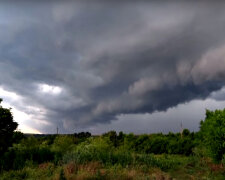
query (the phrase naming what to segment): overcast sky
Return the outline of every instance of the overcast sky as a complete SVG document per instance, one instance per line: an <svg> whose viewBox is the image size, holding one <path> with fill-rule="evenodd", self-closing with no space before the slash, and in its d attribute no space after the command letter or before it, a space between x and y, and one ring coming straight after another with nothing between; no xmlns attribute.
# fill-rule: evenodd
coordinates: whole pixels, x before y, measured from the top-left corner
<svg viewBox="0 0 225 180"><path fill-rule="evenodd" d="M19 124L19 128L24 132L55 133L58 125L60 133L72 133L80 131L89 131L94 134L98 134L111 130L138 133L145 133L179 131L181 122L184 128L188 128L192 131L198 131L200 119L204 119L205 109L225 109L225 3L219 2L185 2L172 1L168 2L156 1L123 2L101 1L23 1L11 3L1 1L0 6L0 96L3 100L3 107L12 107L14 118Z"/></svg>

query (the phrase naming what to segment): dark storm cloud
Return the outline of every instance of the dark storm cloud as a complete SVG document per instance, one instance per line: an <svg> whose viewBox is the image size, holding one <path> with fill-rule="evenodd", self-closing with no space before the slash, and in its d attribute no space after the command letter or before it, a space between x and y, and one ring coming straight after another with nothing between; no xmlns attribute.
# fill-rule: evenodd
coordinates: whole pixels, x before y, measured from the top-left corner
<svg viewBox="0 0 225 180"><path fill-rule="evenodd" d="M193 100L207 98L214 91L221 89L225 84L225 20L224 3L191 3L164 3L160 2L120 3L112 2L104 3L99 1L91 2L42 2L29 4L25 2L12 5L4 3L0 12L0 35L1 39L0 46L0 86L16 93L23 97L22 103L18 103L17 108L28 113L31 111L27 106L41 107L46 113L39 119L61 126L65 132L76 127L87 127L99 123L107 123L117 118L120 114L151 113L155 111L164 111L179 104ZM61 92L54 94L53 92L54 88L59 88ZM43 91L44 86L53 90L48 92ZM42 129L42 131L49 132L49 125ZM11 9L14 13L10 14Z"/></svg>

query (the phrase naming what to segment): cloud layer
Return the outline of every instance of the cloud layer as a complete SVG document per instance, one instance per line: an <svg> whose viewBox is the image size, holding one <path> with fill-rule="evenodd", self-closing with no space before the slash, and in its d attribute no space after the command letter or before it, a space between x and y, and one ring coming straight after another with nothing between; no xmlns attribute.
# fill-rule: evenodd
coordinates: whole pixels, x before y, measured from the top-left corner
<svg viewBox="0 0 225 180"><path fill-rule="evenodd" d="M63 132L72 131L76 128L86 128L98 124L105 124L117 119L120 114L131 114L152 113L156 111L163 111L181 104L197 99L215 98L217 100L224 99L223 95L212 93L221 89L225 84L225 4L221 2L209 3L177 2L171 3L151 2L127 3L105 2L98 1L90 2L86 1L46 2L25 2L12 4L4 2L0 8L0 55L0 85L3 89L13 92L23 98L14 102L14 106L21 111L32 115L34 119L27 124L31 126L35 122L45 124L37 128L43 132L51 132L53 126L60 126Z"/></svg>

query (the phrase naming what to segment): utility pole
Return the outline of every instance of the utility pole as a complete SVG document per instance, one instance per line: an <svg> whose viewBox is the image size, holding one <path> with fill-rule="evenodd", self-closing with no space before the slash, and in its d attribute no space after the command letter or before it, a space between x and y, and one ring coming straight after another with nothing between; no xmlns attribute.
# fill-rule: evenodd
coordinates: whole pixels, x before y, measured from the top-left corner
<svg viewBox="0 0 225 180"><path fill-rule="evenodd" d="M181 120L180 128L181 128L180 132L181 136L182 139L183 135L183 127L182 122Z"/></svg>
<svg viewBox="0 0 225 180"><path fill-rule="evenodd" d="M56 129L57 131L57 136L58 134L58 125Z"/></svg>

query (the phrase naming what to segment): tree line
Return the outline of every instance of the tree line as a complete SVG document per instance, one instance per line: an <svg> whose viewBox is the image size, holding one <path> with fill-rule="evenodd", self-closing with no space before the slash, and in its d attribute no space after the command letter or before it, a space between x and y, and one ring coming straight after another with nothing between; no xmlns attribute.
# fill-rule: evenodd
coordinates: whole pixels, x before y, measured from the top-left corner
<svg viewBox="0 0 225 180"><path fill-rule="evenodd" d="M204 151L206 155L210 157L217 163L225 162L225 110L218 110L214 111L206 110L206 118L200 122L200 130L197 132L191 132L187 129L184 129L182 133L172 133L164 134L160 133L152 134L135 135L131 133L129 135L122 132L110 131L98 137L91 136L91 133L87 132L76 133L68 135L51 135L40 137L26 137L22 132L15 131L18 125L14 120L10 109L4 108L0 106L0 170L21 169L30 161L39 164L45 162L50 162L59 163L66 159L69 152L74 152L68 157L79 158L79 163L83 158L87 160L96 159L105 162L104 158L108 158L111 163L119 161L120 157L126 162L129 153L146 155L157 154L177 154L187 156L192 156L197 149ZM76 155L72 154L76 151ZM103 148L107 149L105 152ZM98 152L101 154L94 154ZM109 155L110 152L114 154ZM124 155L123 152L127 152ZM109 158L115 158L113 160ZM89 148L87 152L87 147Z"/></svg>

